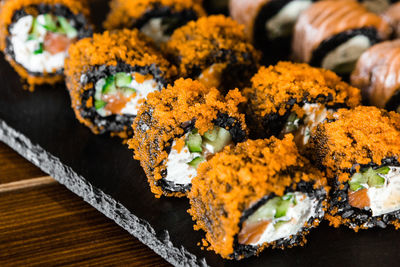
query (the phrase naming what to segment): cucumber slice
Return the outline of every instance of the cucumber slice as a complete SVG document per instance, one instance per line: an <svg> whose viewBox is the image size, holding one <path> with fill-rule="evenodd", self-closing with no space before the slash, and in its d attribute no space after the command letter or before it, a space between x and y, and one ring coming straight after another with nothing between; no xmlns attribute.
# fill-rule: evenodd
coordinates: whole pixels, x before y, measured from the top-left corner
<svg viewBox="0 0 400 267"><path fill-rule="evenodd" d="M45 14L44 17L45 22L44 23L42 26L49 31L53 32L57 32L58 28L51 15L49 14Z"/></svg>
<svg viewBox="0 0 400 267"><path fill-rule="evenodd" d="M38 55L38 54L42 54L44 52L44 48L43 43L40 43L39 46L39 48L34 51L33 54Z"/></svg>
<svg viewBox="0 0 400 267"><path fill-rule="evenodd" d="M263 205L247 219L251 222L256 222L260 220L273 220L276 213L277 204L278 205L280 201L280 197L276 197L270 200L269 200Z"/></svg>
<svg viewBox="0 0 400 267"><path fill-rule="evenodd" d="M200 134L195 131L193 131L193 132L189 134L186 141L186 145L188 146L190 152L202 152L202 138Z"/></svg>
<svg viewBox="0 0 400 267"><path fill-rule="evenodd" d="M204 134L204 138L208 140L209 141L215 141L217 139L218 135L218 129L219 128L215 127L214 128L208 131Z"/></svg>
<svg viewBox="0 0 400 267"><path fill-rule="evenodd" d="M377 172L372 169L373 168L369 168L365 174L364 172L364 176L368 177L368 185L371 187L381 187L383 186L385 182L385 178L376 173Z"/></svg>
<svg viewBox="0 0 400 267"><path fill-rule="evenodd" d="M95 109L98 110L106 106L107 103L105 101L101 100L95 100Z"/></svg>
<svg viewBox="0 0 400 267"><path fill-rule="evenodd" d="M106 80L106 82L103 88L102 93L105 94L113 92L116 92L115 80L115 76L109 76Z"/></svg>
<svg viewBox="0 0 400 267"><path fill-rule="evenodd" d="M296 113L291 113L288 118L287 121L287 122L283 131L285 133L290 133L296 131L298 128L298 124L299 118L298 118Z"/></svg>
<svg viewBox="0 0 400 267"><path fill-rule="evenodd" d="M231 143L232 139L230 132L224 128L218 127L218 133L216 139L213 141L205 140L206 143L211 145L214 149L214 153L217 153L223 150L224 147Z"/></svg>
<svg viewBox="0 0 400 267"><path fill-rule="evenodd" d="M367 184L368 182L368 177L367 177L360 173L356 173L350 178L352 179L348 182L350 187L351 191L355 191L354 192L365 187L362 186L362 184Z"/></svg>
<svg viewBox="0 0 400 267"><path fill-rule="evenodd" d="M198 165L206 160L203 157L199 156L197 157L196 157L191 161L187 163L189 165L197 169Z"/></svg>
<svg viewBox="0 0 400 267"><path fill-rule="evenodd" d="M38 23L36 18L33 18L32 24L32 28L31 32L28 36L27 40L29 41L30 40L35 40L37 39L39 35L39 31L38 27L41 25Z"/></svg>
<svg viewBox="0 0 400 267"><path fill-rule="evenodd" d="M120 72L115 75L115 82L117 87L129 87L132 81L132 76L129 74L123 73L125 72Z"/></svg>
<svg viewBox="0 0 400 267"><path fill-rule="evenodd" d="M286 216L287 211L292 201L290 199L286 200L281 199L278 206L277 205L276 211L275 218L278 218Z"/></svg>
<svg viewBox="0 0 400 267"><path fill-rule="evenodd" d="M61 32L65 33L67 36L67 37L72 39L77 37L78 33L78 31L68 22L66 18L59 16L58 17L58 22L59 22L61 27L60 28Z"/></svg>
<svg viewBox="0 0 400 267"><path fill-rule="evenodd" d="M385 167L381 167L381 168L375 170L376 173L383 174L388 174L390 170L390 167L386 166Z"/></svg>

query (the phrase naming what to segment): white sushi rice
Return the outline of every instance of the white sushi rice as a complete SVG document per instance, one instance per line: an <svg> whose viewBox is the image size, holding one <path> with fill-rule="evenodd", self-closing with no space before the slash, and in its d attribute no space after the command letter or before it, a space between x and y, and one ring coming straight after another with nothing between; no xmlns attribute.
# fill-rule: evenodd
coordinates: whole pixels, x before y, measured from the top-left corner
<svg viewBox="0 0 400 267"><path fill-rule="evenodd" d="M308 197L303 193L299 192L295 192L294 197L296 198L297 204L295 205L292 203L289 207L286 213L286 216L278 219L280 220L274 219L274 222L279 221L287 221L287 223L281 224L279 227L275 228L274 223L269 223L267 227L263 233L260 237L258 241L250 244L254 246L261 245L265 243L269 243L283 238L288 239L293 235L297 234L303 228L310 218L314 217L316 213L315 212L318 202L316 199ZM257 220L259 221L264 220L268 220L268 218L254 218L253 219L251 215L247 220ZM258 209L260 209L264 206L262 206Z"/></svg>
<svg viewBox="0 0 400 267"><path fill-rule="evenodd" d="M156 44L159 44L167 42L170 38L170 36L164 33L167 27L167 26L162 25L163 18L152 18L144 25L140 29L144 34L153 39Z"/></svg>
<svg viewBox="0 0 400 267"><path fill-rule="evenodd" d="M385 178L385 182L384 186L380 188L374 187L368 188L368 195L370 202L370 208L373 216L378 216L395 211L400 209L400 167L390 167L390 170L388 174L379 174Z"/></svg>
<svg viewBox="0 0 400 267"><path fill-rule="evenodd" d="M53 73L63 68L64 66L64 61L67 55L67 51L61 52L53 55L47 51L43 51L43 53L38 54L34 54L34 51L40 47L40 43L43 43L47 30L43 27L38 27L38 36L33 40L28 40L29 33L32 27L33 17L29 15L21 18L15 23L10 30L10 41L14 51L16 62L21 65L27 70L31 72L48 73ZM42 25L45 24L44 14L37 17L37 22Z"/></svg>
<svg viewBox="0 0 400 267"><path fill-rule="evenodd" d="M292 32L294 25L301 13L309 7L313 2L309 0L294 0L285 5L279 12L266 22L265 27L267 31L269 39L272 39L289 36Z"/></svg>
<svg viewBox="0 0 400 267"><path fill-rule="evenodd" d="M347 64L355 63L364 51L366 51L371 45L370 41L367 36L361 35L357 35L344 43L340 45L326 55L322 62L321 67L327 69L332 70L336 70L338 66L342 65Z"/></svg>
<svg viewBox="0 0 400 267"><path fill-rule="evenodd" d="M121 114L126 115L134 115L136 116L142 103L146 99L148 94L152 92L157 91L161 86L153 79L149 79L139 84L135 79L133 79L128 87L132 88L136 90L136 96L129 101L121 111ZM96 82L95 87L95 99L98 100L102 98L102 89L106 82L104 78ZM99 115L104 117L112 115L112 112L107 110L106 107L96 110ZM134 78L136 73L131 73Z"/></svg>

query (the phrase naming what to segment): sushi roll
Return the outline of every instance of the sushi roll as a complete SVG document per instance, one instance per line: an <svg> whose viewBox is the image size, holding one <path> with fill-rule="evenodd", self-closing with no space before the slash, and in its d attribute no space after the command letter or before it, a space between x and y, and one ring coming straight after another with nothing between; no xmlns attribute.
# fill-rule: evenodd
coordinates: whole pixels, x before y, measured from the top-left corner
<svg viewBox="0 0 400 267"><path fill-rule="evenodd" d="M243 0L230 0L230 15L240 23L244 25L246 34L253 43L257 49L264 51L265 62L271 64L276 64L278 60L288 59L291 49L291 42L294 25L302 11L306 10L313 2L313 0L259 0L255 1Z"/></svg>
<svg viewBox="0 0 400 267"><path fill-rule="evenodd" d="M0 11L0 48L3 52L7 60L22 78L26 79L30 86L29 89L33 91L35 85L46 84L44 83L52 84L63 80L63 75L64 61L67 55L69 45L79 40L92 34L93 29L88 20L89 11L84 2L77 0L10 0L8 1L3 1Z"/></svg>
<svg viewBox="0 0 400 267"><path fill-rule="evenodd" d="M192 20L195 20L206 14L201 5L201 1L197 0L113 0L109 3L111 9L104 24L104 27L109 30L127 28L137 28L155 41L155 43L160 44L167 41L174 30Z"/></svg>
<svg viewBox="0 0 400 267"><path fill-rule="evenodd" d="M190 22L186 25L176 30L164 47L165 53L170 60L178 66L179 76L186 78L197 79L209 87L215 87L224 91L238 87L243 87L247 85L252 75L256 72L260 55L247 40L244 34L243 27L228 17L221 15L212 15L214 16L204 17L196 21Z"/></svg>
<svg viewBox="0 0 400 267"><path fill-rule="evenodd" d="M292 45L293 58L297 61L308 63L311 65L331 70L343 75L349 75L354 68L356 61L363 52L376 43L387 39L391 33L391 27L384 19L377 15L368 11L363 5L354 1L340 0L318 1L312 5L300 15L296 23Z"/></svg>
<svg viewBox="0 0 400 267"><path fill-rule="evenodd" d="M151 190L158 198L160 195L182 197L190 190L192 178L196 176L198 164L210 159L213 155L227 146L244 141L247 135L247 131L243 115L238 112L238 104L246 100L237 90L232 90L224 98L217 89L206 87L197 81L189 79L178 79L172 87L171 85L159 92L151 94L141 108L133 124L134 135L132 139L128 141L129 147L134 150L134 158L139 160L147 176Z"/></svg>
<svg viewBox="0 0 400 267"><path fill-rule="evenodd" d="M203 229L206 233L206 245L224 258L237 260L258 254L267 247L284 249L304 245L310 229L318 226L323 217L326 208L327 182L323 175L303 157L299 155L292 135L287 135L282 141L274 137L263 140L249 140L234 147L229 147L217 154L210 160L199 166L198 175L193 179L192 190L188 195L191 207L189 212L196 223L195 230Z"/></svg>
<svg viewBox="0 0 400 267"><path fill-rule="evenodd" d="M102 34L96 34L91 38L86 38L72 45L69 50L69 56L66 60L65 71L67 88L70 94L72 106L79 121L91 129L93 133L98 134L109 133L125 139L129 137L132 131L131 126L140 106L150 92L161 90L176 74L176 68L170 65L154 47L149 39L137 30L126 30L107 31Z"/></svg>
<svg viewBox="0 0 400 267"><path fill-rule="evenodd" d="M276 66L265 67L261 67L257 74L252 78L252 86L246 89L245 93L248 99L247 108L250 121L249 125L253 125L253 129L260 137L269 137L271 136L282 137L286 134L291 133L295 136L296 143L300 148L306 145L309 139L310 133L315 127L319 123L325 120L326 116L341 107L346 108L354 107L360 104L361 99L360 90L344 82L334 73L328 70L311 67L307 64L301 63L279 62Z"/></svg>
<svg viewBox="0 0 400 267"><path fill-rule="evenodd" d="M383 15L384 18L389 22L392 27L394 31L394 38L400 38L400 3L396 3L392 5L388 8L388 9Z"/></svg>
<svg viewBox="0 0 400 267"><path fill-rule="evenodd" d="M393 41L388 41L373 46L365 52L362 55L358 61L355 69L351 76L351 81L353 85L361 89L363 97L368 104L372 105L392 111L396 111L400 113L400 40Z"/></svg>
<svg viewBox="0 0 400 267"><path fill-rule="evenodd" d="M400 229L400 114L372 107L361 106L351 110L340 110L325 122L319 125L311 137L310 143L311 151L310 155L319 167L325 171L331 188L329 206L326 217L333 226L345 225L354 230L365 229L375 227L383 228L390 224Z"/></svg>

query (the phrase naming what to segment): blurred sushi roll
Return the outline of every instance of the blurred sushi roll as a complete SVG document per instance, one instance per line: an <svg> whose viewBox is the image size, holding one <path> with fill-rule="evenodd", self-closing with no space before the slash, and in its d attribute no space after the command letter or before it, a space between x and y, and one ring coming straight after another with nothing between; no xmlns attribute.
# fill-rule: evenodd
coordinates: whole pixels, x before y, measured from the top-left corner
<svg viewBox="0 0 400 267"><path fill-rule="evenodd" d="M400 1L399 3L392 4L383 15L384 19L386 19L391 25L394 31L394 38L400 38Z"/></svg>
<svg viewBox="0 0 400 267"><path fill-rule="evenodd" d="M198 176L193 179L192 189L188 196L190 200L191 207L189 212L196 223L195 229L206 231L206 240L210 248L223 257L229 259L240 259L258 254L267 247L284 249L304 245L306 241L305 237L313 227L317 227L324 216L324 211L326 207L327 183L323 175L304 158L299 155L292 135L287 135L282 141L273 137L268 140L249 140L234 147L228 147L208 161L199 166Z"/></svg>
<svg viewBox="0 0 400 267"><path fill-rule="evenodd" d="M22 78L26 79L30 86L29 90L34 91L34 85L38 85L47 83L52 84L63 80L63 75L64 61L67 55L69 45L80 39L91 35L93 30L91 25L88 20L89 11L84 2L77 0L11 0L7 1L3 1L0 11L0 48L4 53L7 60Z"/></svg>
<svg viewBox="0 0 400 267"><path fill-rule="evenodd" d="M311 67L307 64L284 62L280 62L275 66L265 67L261 67L257 74L252 78L252 86L246 89L245 93L248 99L247 108L250 121L248 125L253 125L253 129L260 137L268 137L272 136L281 137L291 132L300 149L308 143L310 132L321 122L325 120L326 116L339 108L351 108L360 104L361 96L359 89L355 88L344 82L334 73L328 70Z"/></svg>
<svg viewBox="0 0 400 267"><path fill-rule="evenodd" d="M134 136L128 143L130 148L134 149L134 158L139 160L147 176L151 190L157 198L161 195L183 197L191 187L191 179L196 176L198 165L212 158L214 154L220 151L226 146L232 145L245 140L247 133L244 116L238 112L238 104L245 100L238 90L232 90L224 98L217 89L206 87L197 81L180 79L175 82L174 86L170 85L160 92L151 94L141 108L133 124Z"/></svg>
<svg viewBox="0 0 400 267"><path fill-rule="evenodd" d="M109 133L126 139L132 132L131 125L140 107L150 92L161 90L176 74L176 68L170 65L154 47L149 39L137 30L130 30L124 29L95 35L91 38L86 38L72 45L69 50L69 56L66 60L65 72L67 87L70 93L72 106L79 121L91 129L93 133L98 134Z"/></svg>
<svg viewBox="0 0 400 267"><path fill-rule="evenodd" d="M147 35L148 37L152 38L155 43L160 44L168 41L173 31L177 28L184 25L188 22L197 19L206 14L203 9L199 0L113 0L109 3L111 9L103 26L108 30L126 28L136 28Z"/></svg>
<svg viewBox="0 0 400 267"><path fill-rule="evenodd" d="M329 207L326 217L333 226L345 225L355 230L377 227L383 228L391 224L400 229L400 114L372 107L361 106L351 110L340 110L317 128L310 139L311 155L320 168L326 171L328 180L332 187L330 197Z"/></svg>
<svg viewBox="0 0 400 267"><path fill-rule="evenodd" d="M384 108L391 111L396 111L400 113L400 40L393 41L388 41L373 46L361 55L358 61L355 69L351 76L351 84L361 89L363 97L368 104L374 105L380 108Z"/></svg>
<svg viewBox="0 0 400 267"><path fill-rule="evenodd" d="M265 55L267 63L274 64L279 60L288 59L290 53L291 43L294 25L302 11L306 10L313 2L313 0L259 0L255 1L241 0L230 0L230 15L240 23L244 25L246 34L250 40L254 43L255 47L263 51Z"/></svg>
<svg viewBox="0 0 400 267"><path fill-rule="evenodd" d="M296 23L292 46L293 57L296 61L308 63L311 65L331 70L343 75L348 75L354 69L356 61L363 52L376 43L387 39L391 33L391 27L384 19L376 14L370 12L362 5L354 1L340 0L329 0L325 1L320 1L312 5L302 13Z"/></svg>
<svg viewBox="0 0 400 267"><path fill-rule="evenodd" d="M186 78L197 79L209 87L216 87L222 91L248 85L251 76L256 72L260 55L246 39L242 26L228 17L221 15L212 15L214 16L204 17L196 21L190 22L186 25L176 30L164 47L165 53L170 60L178 66L179 76Z"/></svg>

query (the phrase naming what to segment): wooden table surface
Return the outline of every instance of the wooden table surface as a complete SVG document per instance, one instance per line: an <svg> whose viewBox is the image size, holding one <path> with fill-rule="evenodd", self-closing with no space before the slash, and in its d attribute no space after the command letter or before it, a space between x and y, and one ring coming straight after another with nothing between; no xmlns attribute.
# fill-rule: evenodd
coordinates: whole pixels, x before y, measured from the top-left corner
<svg viewBox="0 0 400 267"><path fill-rule="evenodd" d="M146 266L168 266L168 263L113 222L88 204L34 166L4 144L0 142L0 266L21 266L36 265L43 266L66 265L85 266L92 265L107 266L111 265Z"/></svg>

